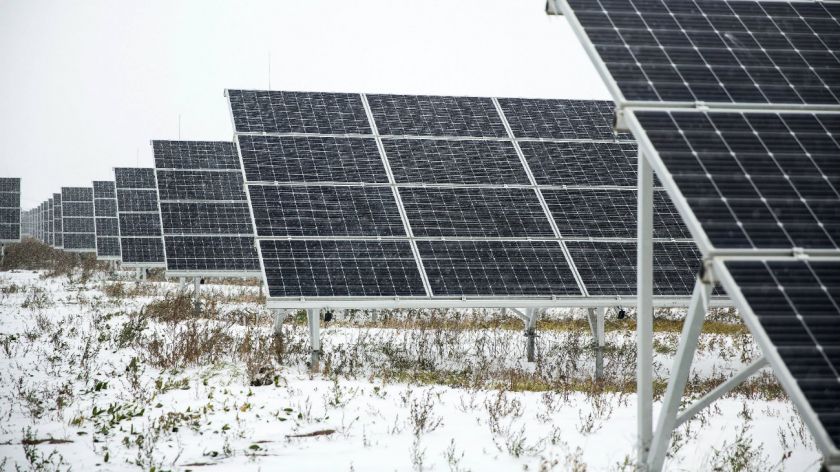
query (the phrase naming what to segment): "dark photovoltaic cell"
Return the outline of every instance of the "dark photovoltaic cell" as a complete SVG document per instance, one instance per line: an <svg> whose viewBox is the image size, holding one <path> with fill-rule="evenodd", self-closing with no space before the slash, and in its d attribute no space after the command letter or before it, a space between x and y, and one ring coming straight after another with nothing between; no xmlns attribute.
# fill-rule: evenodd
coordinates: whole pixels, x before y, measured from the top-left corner
<svg viewBox="0 0 840 472"><path fill-rule="evenodd" d="M161 232L160 221L157 215L142 213L121 213L119 216L119 230L121 236L160 236Z"/></svg>
<svg viewBox="0 0 840 472"><path fill-rule="evenodd" d="M95 233L94 218L65 218L63 229L65 233ZM47 230L49 233L49 220L47 223Z"/></svg>
<svg viewBox="0 0 840 472"><path fill-rule="evenodd" d="M54 246L57 248L63 248L63 221L62 202L61 193L53 193L54 209L54 217L53 221L54 229Z"/></svg>
<svg viewBox="0 0 840 472"><path fill-rule="evenodd" d="M635 242L569 241L566 245L590 295L635 295L637 288L636 269L637 255ZM663 242L654 244L654 286L653 295L689 296L692 292L697 274L702 266L700 254L693 242Z"/></svg>
<svg viewBox="0 0 840 472"><path fill-rule="evenodd" d="M371 138L320 137L288 137L243 135L238 138L247 181L288 182L355 182L388 183L387 176L375 140Z"/></svg>
<svg viewBox="0 0 840 472"><path fill-rule="evenodd" d="M636 186L637 182L636 172L638 151L635 143L621 142L610 143L596 142L521 142L520 147L538 184L543 185L600 186Z"/></svg>
<svg viewBox="0 0 840 472"><path fill-rule="evenodd" d="M117 195L119 212L154 212L158 211L157 200L157 193L153 190L129 190L117 189Z"/></svg>
<svg viewBox="0 0 840 472"><path fill-rule="evenodd" d="M434 294L440 296L480 295L499 296L554 295L581 295L572 272L558 242L522 241L418 241L417 245Z"/></svg>
<svg viewBox="0 0 840 472"><path fill-rule="evenodd" d="M636 238L637 212L637 194L635 190L593 189L554 190L544 189L542 192L562 236L569 238L581 237L586 238L622 238L631 239ZM653 238L688 239L690 235L677 211L664 191L655 191L654 196L654 223Z"/></svg>
<svg viewBox="0 0 840 472"><path fill-rule="evenodd" d="M822 115L801 113L685 112L645 111L635 114L714 246L724 248L787 249L792 247L832 249L840 248L840 138L840 120L837 115Z"/></svg>
<svg viewBox="0 0 840 472"><path fill-rule="evenodd" d="M227 90L236 133L308 133L331 134L371 134L361 97L357 94L266 91Z"/></svg>
<svg viewBox="0 0 840 472"><path fill-rule="evenodd" d="M626 132L618 133L614 132L614 103L610 101L572 100L557 100L502 98L498 101L516 138L540 138L564 140L633 140L632 135Z"/></svg>
<svg viewBox="0 0 840 472"><path fill-rule="evenodd" d="M115 181L117 189L156 189L154 169L148 168L115 168Z"/></svg>
<svg viewBox="0 0 840 472"><path fill-rule="evenodd" d="M93 202L83 202L63 200L62 207L64 217L93 217L94 213Z"/></svg>
<svg viewBox="0 0 840 472"><path fill-rule="evenodd" d="M210 237L194 236L165 236L165 243L167 266L167 270L180 271L204 271L208 272L223 271L259 271L259 261L252 236L245 237L231 236L214 236Z"/></svg>
<svg viewBox="0 0 840 472"><path fill-rule="evenodd" d="M120 250L121 260L124 266L161 266L165 260L161 230L154 168L114 168L117 201Z"/></svg>
<svg viewBox="0 0 840 472"><path fill-rule="evenodd" d="M345 296L425 296L423 283L408 241L364 241L259 240L269 294L276 297L325 296L330 297Z"/></svg>
<svg viewBox="0 0 840 472"><path fill-rule="evenodd" d="M16 177L0 177L0 192L5 192L20 193L21 189L20 182L21 179Z"/></svg>
<svg viewBox="0 0 840 472"><path fill-rule="evenodd" d="M414 235L432 237L444 236L463 237L553 237L554 233L533 189L517 188L446 188L419 187L415 188L403 188L399 190Z"/></svg>
<svg viewBox="0 0 840 472"><path fill-rule="evenodd" d="M160 237L147 238L145 237L120 237L121 254L122 262L132 264L156 264L164 261L163 245Z"/></svg>
<svg viewBox="0 0 840 472"><path fill-rule="evenodd" d="M626 100L726 103L819 104L840 104L840 60L837 53L840 28L838 13L818 2L777 2L694 0L568 0L574 13Z"/></svg>
<svg viewBox="0 0 840 472"><path fill-rule="evenodd" d="M167 270L205 274L220 272L231 273L255 272L260 269L250 214L240 169L239 157L233 142L153 141L158 189L160 197L161 219Z"/></svg>
<svg viewBox="0 0 840 472"><path fill-rule="evenodd" d="M115 181L94 181L93 184L95 220L95 230L97 246L97 257L114 259L120 256L119 231L119 225L116 195Z"/></svg>
<svg viewBox="0 0 840 472"><path fill-rule="evenodd" d="M97 253L97 257L118 257L121 255L120 248L120 241L118 237L96 237Z"/></svg>
<svg viewBox="0 0 840 472"><path fill-rule="evenodd" d="M519 184L528 185L530 182L523 166L511 142L493 141L420 139L383 139L383 145L395 179L396 183L459 184Z"/></svg>
<svg viewBox="0 0 840 472"><path fill-rule="evenodd" d="M112 199L116 199L115 186L114 181L93 181L93 192L94 198Z"/></svg>
<svg viewBox="0 0 840 472"><path fill-rule="evenodd" d="M20 178L16 178L0 177L0 241L4 241L11 242L20 240L21 232L20 186Z"/></svg>
<svg viewBox="0 0 840 472"><path fill-rule="evenodd" d="M391 187L323 186L299 186L289 187L252 185L249 189L257 235L266 236L406 236Z"/></svg>
<svg viewBox="0 0 840 472"><path fill-rule="evenodd" d="M401 95L367 95L368 101L380 135L447 136L506 137L507 133L491 99L478 97L417 96Z"/></svg>
<svg viewBox="0 0 840 472"><path fill-rule="evenodd" d="M98 237L107 236L119 236L119 226L117 218L96 218L95 223L95 232Z"/></svg>
<svg viewBox="0 0 840 472"><path fill-rule="evenodd" d="M46 223L47 231L46 244L53 246L54 244L54 211L53 206L54 206L52 198L49 198L47 202L47 210L46 215L47 219Z"/></svg>
<svg viewBox="0 0 840 472"><path fill-rule="evenodd" d="M114 198L109 199L105 198L97 198L94 202L95 217L117 217L117 208L116 199Z"/></svg>
<svg viewBox="0 0 840 472"><path fill-rule="evenodd" d="M840 371L840 272L840 261L730 261L725 264L765 332L834 443L840 442Z"/></svg>
<svg viewBox="0 0 840 472"><path fill-rule="evenodd" d="M159 197L162 201L181 200L245 200L241 173L226 171L205 171L183 170L172 171L164 170L157 170Z"/></svg>
<svg viewBox="0 0 840 472"><path fill-rule="evenodd" d="M61 187L63 247L66 250L84 252L92 252L96 250L93 191L93 187ZM48 214L44 214L43 218L49 218ZM49 231L48 227L44 230Z"/></svg>
<svg viewBox="0 0 840 472"><path fill-rule="evenodd" d="M63 248L68 251L79 250L91 250L95 248L96 240L94 233L71 233L65 232L63 235Z"/></svg>
<svg viewBox="0 0 840 472"><path fill-rule="evenodd" d="M252 225L247 202L220 202L176 203L161 202L161 214L163 227L167 233L178 234L253 234Z"/></svg>
<svg viewBox="0 0 840 472"><path fill-rule="evenodd" d="M219 169L240 170L239 160L234 143L217 141L176 141L154 140L152 144L156 169Z"/></svg>

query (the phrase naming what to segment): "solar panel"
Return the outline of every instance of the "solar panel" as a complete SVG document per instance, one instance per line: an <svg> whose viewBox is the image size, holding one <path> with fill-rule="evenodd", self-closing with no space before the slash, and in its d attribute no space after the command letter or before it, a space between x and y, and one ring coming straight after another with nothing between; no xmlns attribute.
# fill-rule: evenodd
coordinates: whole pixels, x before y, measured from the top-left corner
<svg viewBox="0 0 840 472"><path fill-rule="evenodd" d="M805 105L840 105L840 88L837 38L840 34L837 10L819 2L776 2L697 0L651 0L641 1L619 0L567 0L573 11L573 21L580 25L589 43L612 78L609 82L618 101L688 102Z"/></svg>
<svg viewBox="0 0 840 472"><path fill-rule="evenodd" d="M254 239L254 232L247 199L244 190L239 157L232 142L182 141L153 141L158 190L160 197L161 219L167 274L185 276L218 275L256 275L260 266Z"/></svg>
<svg viewBox="0 0 840 472"><path fill-rule="evenodd" d="M20 178L0 177L0 244L20 241L21 237L20 180Z"/></svg>
<svg viewBox="0 0 840 472"><path fill-rule="evenodd" d="M840 8L827 2L683 0L562 0L560 7L596 64L623 113L622 125L629 127L703 253L714 267L713 276L721 281L815 438L829 465L839 463L840 415L840 289L840 160L840 55ZM653 459L662 462L663 453Z"/></svg>
<svg viewBox="0 0 840 472"><path fill-rule="evenodd" d="M61 193L53 193L53 219L54 231L53 235L54 241L54 247L59 248L63 248L63 223L62 202Z"/></svg>
<svg viewBox="0 0 840 472"><path fill-rule="evenodd" d="M121 256L119 236L119 222L116 197L115 181L93 181L94 198L95 230L97 246L97 259L104 260L121 260Z"/></svg>
<svg viewBox="0 0 840 472"><path fill-rule="evenodd" d="M435 306L496 303L516 304L516 300L535 299L558 305L571 298L618 298L627 294L627 284L601 279L611 263L622 273L633 266L617 255L607 257L595 251L570 251L571 244L593 243L632 245L634 234L636 146L627 133L614 133L612 110L608 102L421 96L334 94L295 92L262 92L229 90L228 94L233 115L236 139L271 303L288 307L323 301L334 306L336 298L371 300L379 306L398 306L406 300L427 300ZM691 249L690 235L661 191L656 204L660 210L656 239L664 250L661 300L685 299L691 291L693 275L699 267L699 254ZM582 201L589 205L571 213L567 206ZM577 267L601 270L584 274ZM586 284L593 284L595 296L588 293Z"/></svg>
<svg viewBox="0 0 840 472"><path fill-rule="evenodd" d="M46 243L51 246L54 246L55 242L54 233L54 203L52 197L48 199L47 203L46 218L47 216L46 228L47 230Z"/></svg>
<svg viewBox="0 0 840 472"><path fill-rule="evenodd" d="M96 252L96 244L93 199L93 189L89 187L61 187L63 246L64 250L72 252Z"/></svg>
<svg viewBox="0 0 840 472"><path fill-rule="evenodd" d="M635 115L713 246L720 249L745 248L790 252L790 248L825 249L840 249L840 161L840 114L822 115L802 113L659 111L637 111Z"/></svg>
<svg viewBox="0 0 840 472"><path fill-rule="evenodd" d="M160 213L154 169L148 168L115 168L115 191L117 203L117 217L118 223L121 266L129 268L165 267L165 262L160 220Z"/></svg>

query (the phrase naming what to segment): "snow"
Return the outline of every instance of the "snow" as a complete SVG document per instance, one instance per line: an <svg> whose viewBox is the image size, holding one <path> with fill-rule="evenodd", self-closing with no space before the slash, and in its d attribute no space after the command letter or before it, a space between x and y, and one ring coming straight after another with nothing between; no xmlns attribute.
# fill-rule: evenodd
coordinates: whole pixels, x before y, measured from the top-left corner
<svg viewBox="0 0 840 472"><path fill-rule="evenodd" d="M311 374L305 364L306 326L289 321L283 330L287 353L282 362L269 362L269 385L250 386L246 356L231 349L220 353L213 361L179 368L155 367L152 343L165 345L185 335L181 324L142 317L141 309L178 289L177 283L131 281L128 275L99 274L86 283L21 270L0 274L0 469L29 468L88 470L143 469L345 471L440 470L632 470L636 430L633 392L589 393L584 389L525 391L404 382L405 378L385 375L396 366L389 352L429 360L429 372L519 372L527 376L539 369L555 369L576 382L590 377L594 360L587 335L550 329L539 333L540 367L525 362L522 332L510 329L437 330L343 321L321 329L327 373ZM736 393L718 401L678 430L666 466L667 470L710 470L724 461L743 461L751 467L817 471L820 458L804 425L787 399L747 398ZM217 285L203 289L218 299L219 319L201 320L197 326L223 326L239 347L245 338L267 344L272 329L268 311L248 299L258 295L254 286ZM755 344L738 336L704 334L692 376L698 380L730 375L757 355ZM606 374L631 381L635 374L620 359L632 360L632 331L608 331L607 344L621 354L607 359ZM126 288L136 288L136 295L114 298L103 291L121 277ZM671 353L656 353L657 377L667 379ZM675 347L677 333L656 333L656 342ZM24 446L25 439L67 441ZM738 439L748 452L737 455L734 445ZM136 332L125 328L144 318Z"/></svg>

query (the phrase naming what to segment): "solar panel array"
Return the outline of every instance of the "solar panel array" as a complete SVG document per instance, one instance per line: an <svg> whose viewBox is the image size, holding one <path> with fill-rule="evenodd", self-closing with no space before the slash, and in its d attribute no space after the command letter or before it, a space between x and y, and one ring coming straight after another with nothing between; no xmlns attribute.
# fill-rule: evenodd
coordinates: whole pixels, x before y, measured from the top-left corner
<svg viewBox="0 0 840 472"><path fill-rule="evenodd" d="M96 244L93 199L93 189L89 187L61 187L62 209L63 248L67 251L76 252L96 252ZM45 222L49 220L49 216L45 210L44 214Z"/></svg>
<svg viewBox="0 0 840 472"><path fill-rule="evenodd" d="M119 233L119 221L117 213L117 207L115 183L111 181L93 181L96 242L97 246L97 259L104 260L120 260L121 255Z"/></svg>
<svg viewBox="0 0 840 472"><path fill-rule="evenodd" d="M636 146L629 134L612 131L613 111L609 102L584 101L253 91L228 90L229 99L270 300L289 304L299 298L374 297L429 298L456 303L468 298L543 299L578 297L616 297L635 294L635 198ZM657 190L656 246L658 254L657 296L685 298L690 292L700 258L666 194Z"/></svg>
<svg viewBox="0 0 840 472"><path fill-rule="evenodd" d="M16 242L20 240L21 231L20 184L20 178L0 177L0 243L11 242Z"/></svg>
<svg viewBox="0 0 840 472"><path fill-rule="evenodd" d="M167 269L167 274L184 276L203 275L256 275L260 268L254 241L254 233L238 157L233 142L189 141L152 141L153 146Z"/></svg>
<svg viewBox="0 0 840 472"><path fill-rule="evenodd" d="M840 461L840 277L840 52L840 6L827 2L680 0L568 0L561 7L594 58L619 104L625 107L625 118L674 201L678 202L702 252L719 260L716 271L753 332L776 371L829 461Z"/></svg>
<svg viewBox="0 0 840 472"><path fill-rule="evenodd" d="M53 226L54 230L53 235L53 246L56 248L63 248L63 228L62 205L61 193L53 193L52 202L53 200Z"/></svg>
<svg viewBox="0 0 840 472"><path fill-rule="evenodd" d="M118 221L120 241L121 259L123 267L164 267L165 263L155 175L153 168L115 168L115 184L117 200Z"/></svg>

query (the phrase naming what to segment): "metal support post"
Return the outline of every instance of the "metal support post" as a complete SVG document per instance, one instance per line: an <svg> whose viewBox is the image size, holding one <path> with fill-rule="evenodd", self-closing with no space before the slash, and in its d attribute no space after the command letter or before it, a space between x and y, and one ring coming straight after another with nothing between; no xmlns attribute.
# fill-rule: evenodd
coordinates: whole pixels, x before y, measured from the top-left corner
<svg viewBox="0 0 840 472"><path fill-rule="evenodd" d="M526 309L527 320L525 329L527 362L535 362L535 349L536 327L536 323L540 313L538 309L534 308L530 308Z"/></svg>
<svg viewBox="0 0 840 472"><path fill-rule="evenodd" d="M691 364L697 347L707 307L707 302L713 288L712 284L699 278L695 285L674 361L663 403L657 421L657 427L651 441L648 466L648 470L655 471L661 470L671 435L675 426L676 418L681 399L689 376Z"/></svg>
<svg viewBox="0 0 840 472"><path fill-rule="evenodd" d="M200 277L193 277L193 295L194 309L196 313L201 312L201 307L199 298L200 296Z"/></svg>
<svg viewBox="0 0 840 472"><path fill-rule="evenodd" d="M285 319L287 312L283 309L273 309L274 316L273 331L275 336L280 336L282 333L282 325Z"/></svg>
<svg viewBox="0 0 840 472"><path fill-rule="evenodd" d="M186 290L186 281L185 277L179 277L179 292L183 292L182 293Z"/></svg>
<svg viewBox="0 0 840 472"><path fill-rule="evenodd" d="M652 410L653 394L652 387L653 308L652 304L653 280L653 170L640 148L638 158L637 244L637 407L638 445L637 464L640 470L646 470L648 454L652 437Z"/></svg>
<svg viewBox="0 0 840 472"><path fill-rule="evenodd" d="M313 309L308 309L307 314L310 336L311 349L310 366L310 370L313 372L320 372L320 356L321 352L320 333L320 318L319 310Z"/></svg>
<svg viewBox="0 0 840 472"><path fill-rule="evenodd" d="M593 343L595 355L595 370L594 379L599 380L603 378L603 349L605 345L604 326L605 307L587 308L587 317L593 336Z"/></svg>
<svg viewBox="0 0 840 472"><path fill-rule="evenodd" d="M605 319L606 307L600 307L596 309L597 342L598 347L605 347Z"/></svg>

